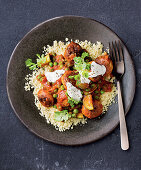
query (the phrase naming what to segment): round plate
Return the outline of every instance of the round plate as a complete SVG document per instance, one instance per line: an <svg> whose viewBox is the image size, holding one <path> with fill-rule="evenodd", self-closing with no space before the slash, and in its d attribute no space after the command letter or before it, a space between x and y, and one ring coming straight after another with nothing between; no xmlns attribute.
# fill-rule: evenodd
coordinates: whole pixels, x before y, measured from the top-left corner
<svg viewBox="0 0 141 170"><path fill-rule="evenodd" d="M108 47L108 43L120 39L114 32L104 25L94 20L87 18L75 16L64 16L62 17L58 17L44 22L38 25L29 32L18 44L15 48L10 59L7 70L7 90L9 99L12 106L16 114L26 127L31 131L37 135L44 139L58 144L67 145L78 145L85 144L90 142L95 141L103 137L113 130L117 126L119 122L118 113L118 107L117 103L111 105L109 109L102 119L98 120L88 120L88 123L83 126L78 126L73 129L62 132L57 131L52 125L46 123L45 118L41 117L37 108L34 104L34 97L32 92L26 92L24 89L25 79L24 79L27 74L31 73L31 71L25 67L25 60L28 58L35 58L35 54L42 52L42 47L48 44L52 45L54 40L60 41L58 40L64 41L66 37L73 40L78 39L83 41L87 40L92 42L101 41L106 49ZM125 113L127 113L130 107L133 100L135 89L135 74L132 60L130 55L127 49L122 42L125 61L125 72L122 83L123 90L123 94Z"/></svg>

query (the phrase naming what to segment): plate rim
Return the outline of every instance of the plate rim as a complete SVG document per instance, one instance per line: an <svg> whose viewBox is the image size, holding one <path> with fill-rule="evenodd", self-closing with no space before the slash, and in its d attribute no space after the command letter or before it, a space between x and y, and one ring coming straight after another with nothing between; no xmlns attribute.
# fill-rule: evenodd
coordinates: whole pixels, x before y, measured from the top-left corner
<svg viewBox="0 0 141 170"><path fill-rule="evenodd" d="M128 107L127 106L127 111L125 112L125 116L126 116L132 106L133 101L134 99L136 88L136 76L135 67L131 56L127 47L123 41L111 28L99 21L89 17L80 16L72 15L66 15L62 16L58 16L44 21L38 24L28 31L19 42L18 42L13 51L8 62L6 76L6 88L9 101L12 108L14 112L18 118L30 132L31 132L42 139L44 139L44 140L58 145L69 146L79 146L87 144L98 141L99 140L105 137L111 133L117 127L119 123L119 121L107 132L102 134L101 136L96 139L90 140L89 141L77 144L67 144L54 141L56 140L51 140L46 138L40 134L31 129L20 117L16 110L15 109L12 103L8 86L8 73L11 61L14 54L16 50L19 45L31 32L35 30L42 25L53 20L55 20L59 19L72 17L73 18L80 18L90 20L98 23L99 24L103 25L106 29L115 34L121 41L125 47L132 65L133 69L133 78L134 82L133 83L132 98L130 99L130 103Z"/></svg>

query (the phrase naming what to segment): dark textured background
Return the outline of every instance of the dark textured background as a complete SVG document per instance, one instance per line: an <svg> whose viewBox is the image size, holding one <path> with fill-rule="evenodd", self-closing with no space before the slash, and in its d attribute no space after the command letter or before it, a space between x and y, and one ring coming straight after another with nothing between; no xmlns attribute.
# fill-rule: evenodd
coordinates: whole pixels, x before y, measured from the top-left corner
<svg viewBox="0 0 141 170"><path fill-rule="evenodd" d="M115 1L109 0L44 0L41 1L37 0L0 0L0 78L0 126L0 170L94 170L133 170L131 169L140 170L141 168L141 96L140 98L141 92L141 0L125 0L127 1L119 0ZM127 116L127 121L130 143L130 148L127 152L120 149L120 144L119 127L112 133L103 139L91 144L78 147L69 147L59 146L45 141L34 135L26 129L15 115L8 101L6 90L6 69L11 54L15 46L26 33L32 28L41 22L54 17L64 15L76 15L90 17L95 19L105 24L115 31L123 40L127 46L132 56L135 66L137 78L137 85L135 98L132 107Z"/></svg>

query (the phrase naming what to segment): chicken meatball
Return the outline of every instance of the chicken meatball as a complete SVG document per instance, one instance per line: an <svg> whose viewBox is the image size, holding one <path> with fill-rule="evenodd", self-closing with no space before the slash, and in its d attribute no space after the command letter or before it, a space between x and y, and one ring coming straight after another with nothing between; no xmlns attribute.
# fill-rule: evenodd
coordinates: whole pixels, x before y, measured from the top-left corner
<svg viewBox="0 0 141 170"><path fill-rule="evenodd" d="M72 59L77 56L81 56L82 50L81 46L79 44L75 43L72 41L67 47L64 54L64 58L68 61L74 60Z"/></svg>
<svg viewBox="0 0 141 170"><path fill-rule="evenodd" d="M40 102L43 106L48 107L53 106L54 102L54 99L52 95L46 90L40 89L38 93L38 98Z"/></svg>

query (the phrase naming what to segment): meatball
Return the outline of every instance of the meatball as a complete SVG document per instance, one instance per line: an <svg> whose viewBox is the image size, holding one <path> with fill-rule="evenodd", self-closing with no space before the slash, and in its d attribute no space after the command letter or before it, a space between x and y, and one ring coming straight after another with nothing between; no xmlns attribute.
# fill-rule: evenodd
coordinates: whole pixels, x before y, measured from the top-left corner
<svg viewBox="0 0 141 170"><path fill-rule="evenodd" d="M48 107L53 106L54 102L54 99L52 95L46 90L40 89L38 92L38 98L40 102L43 106Z"/></svg>
<svg viewBox="0 0 141 170"><path fill-rule="evenodd" d="M89 79L93 82L97 82L103 77L100 75L96 77L89 77Z"/></svg>
<svg viewBox="0 0 141 170"><path fill-rule="evenodd" d="M61 90L61 87L58 91L57 104L57 108L58 110L62 110L63 107L68 107L69 106L67 94L66 96L66 90Z"/></svg>
<svg viewBox="0 0 141 170"><path fill-rule="evenodd" d="M76 84L76 80L74 79L70 79L69 76L73 76L79 73L75 73L75 71L67 71L63 74L65 75L62 75L61 79L63 86L64 84L65 89L67 89L66 83L69 82L74 85Z"/></svg>
<svg viewBox="0 0 141 170"><path fill-rule="evenodd" d="M81 46L79 44L75 43L72 41L67 47L64 53L64 58L68 61L74 60L72 59L77 56L81 56L82 50Z"/></svg>

